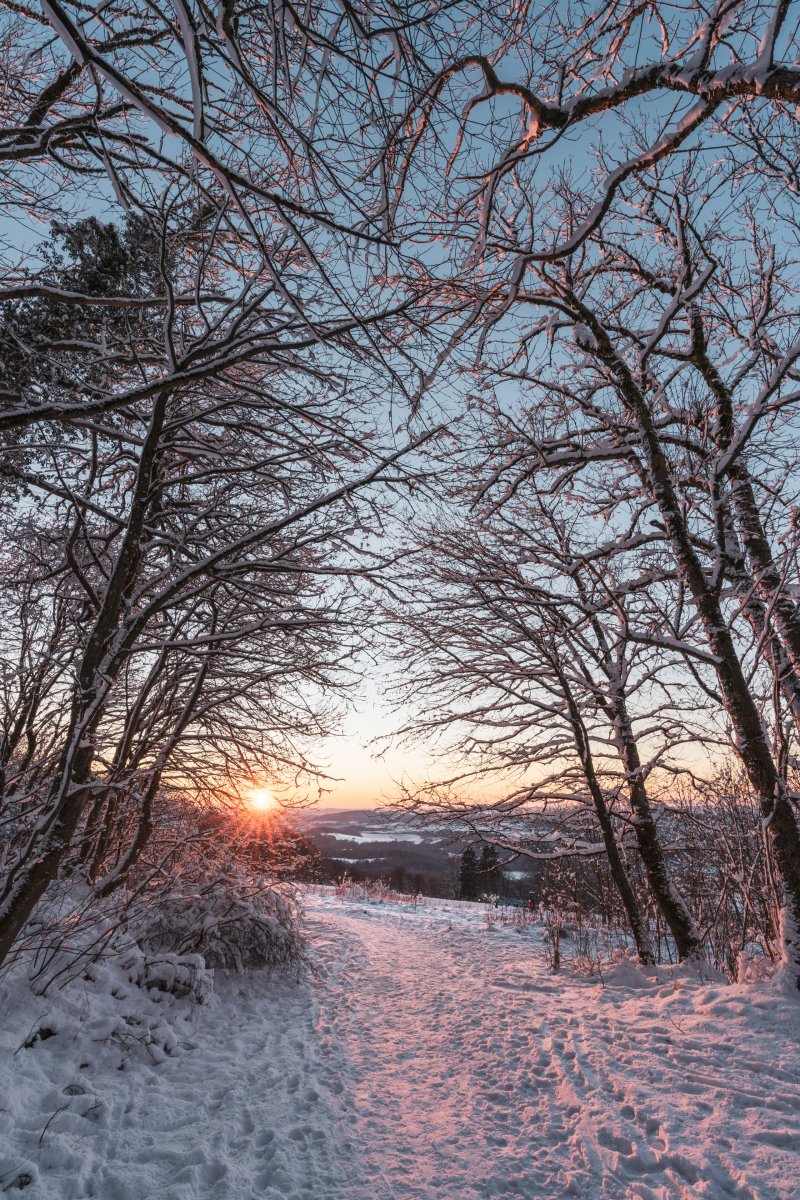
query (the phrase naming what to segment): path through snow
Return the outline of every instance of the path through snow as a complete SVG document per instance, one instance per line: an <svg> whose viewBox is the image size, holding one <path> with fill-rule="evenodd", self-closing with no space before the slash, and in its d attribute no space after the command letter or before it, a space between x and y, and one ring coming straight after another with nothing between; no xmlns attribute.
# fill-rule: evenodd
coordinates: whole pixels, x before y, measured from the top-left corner
<svg viewBox="0 0 800 1200"><path fill-rule="evenodd" d="M128 1062L122 1072L107 1041L91 1040L91 1024L71 1031L63 999L50 1016L58 1035L17 1054L0 1099L0 1192L30 1174L25 1200L462 1200L508 1197L548 1200L575 1195L590 1200L725 1200L796 1200L800 1187L800 1004L764 988L728 988L679 976L648 979L632 967L619 968L606 983L548 974L534 929L488 928L478 905L365 905L320 893L309 900L309 923L318 976L303 983L279 982L263 993L252 981L222 983L213 1004L195 1013L191 1043L162 1063ZM11 1018L2 1048L20 1045ZM27 1015L26 1033L42 1015Z"/></svg>
<svg viewBox="0 0 800 1200"><path fill-rule="evenodd" d="M363 1165L344 1194L358 1200L554 1197L739 1197L758 1199L800 1197L800 1016L780 997L754 996L751 1011L744 990L702 985L687 979L651 984L635 970L626 972L635 986L552 976L530 931L503 930L411 911L348 907L330 914L329 937L338 944L339 972L322 994L319 1033L335 1076L345 1084L344 1105L353 1143L363 1149Z"/></svg>

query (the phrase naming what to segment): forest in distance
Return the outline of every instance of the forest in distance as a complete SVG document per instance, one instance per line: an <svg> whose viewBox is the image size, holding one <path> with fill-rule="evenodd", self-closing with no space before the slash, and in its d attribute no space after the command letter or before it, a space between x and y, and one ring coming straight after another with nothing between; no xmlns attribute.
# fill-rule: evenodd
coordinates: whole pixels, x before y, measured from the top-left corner
<svg viewBox="0 0 800 1200"><path fill-rule="evenodd" d="M293 868L305 855L291 823L329 784L323 748L357 697L365 664L378 663L396 746L426 753L426 774L401 780L388 802L403 827L436 831L542 880L549 910L574 908L614 929L642 966L682 962L800 990L800 9L787 0L464 2L278 2L0 0L2 222L0 226L0 974L19 972L43 994L134 941L145 955L203 955L208 968L291 963L304 953Z"/></svg>

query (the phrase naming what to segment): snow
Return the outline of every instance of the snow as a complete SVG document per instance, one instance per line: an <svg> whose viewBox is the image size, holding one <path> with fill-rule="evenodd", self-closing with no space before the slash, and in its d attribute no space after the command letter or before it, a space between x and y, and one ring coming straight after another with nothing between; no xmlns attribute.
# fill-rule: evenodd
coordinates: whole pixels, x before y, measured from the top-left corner
<svg viewBox="0 0 800 1200"><path fill-rule="evenodd" d="M213 1200L485 1200L496 1197L667 1200L790 1200L800 1177L800 1008L797 999L769 983L727 986L682 969L644 971L626 959L598 974L549 973L536 926L491 919L481 904L340 901L331 890L317 889L308 898L308 928L314 972L217 979L207 1004L137 987L137 972L112 963L51 997L36 997L18 981L6 980L0 1019L0 1190L32 1200Z"/></svg>
<svg viewBox="0 0 800 1200"><path fill-rule="evenodd" d="M356 844L368 844L374 842L399 842L421 844L425 838L417 832L410 832L396 831L380 828L364 830L360 833L349 833L324 831L324 835L339 841L350 842Z"/></svg>
<svg viewBox="0 0 800 1200"><path fill-rule="evenodd" d="M579 323L574 326L573 334L576 344L581 347L591 351L597 349L597 341L591 330L584 323Z"/></svg>

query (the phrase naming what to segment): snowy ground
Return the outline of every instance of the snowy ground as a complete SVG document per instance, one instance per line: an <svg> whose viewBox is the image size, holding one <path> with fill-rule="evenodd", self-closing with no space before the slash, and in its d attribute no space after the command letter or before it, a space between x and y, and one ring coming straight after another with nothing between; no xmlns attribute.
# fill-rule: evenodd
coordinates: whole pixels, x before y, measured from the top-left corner
<svg viewBox="0 0 800 1200"><path fill-rule="evenodd" d="M301 981L217 981L217 994L203 1007L143 993L110 970L52 999L21 1002L18 988L0 1000L0 1191L34 1200L412 1200L599 1198L790 1200L800 1196L800 1003L763 986L730 988L668 973L649 979L630 966L619 967L604 980L549 975L534 929L489 928L478 905L371 905L320 893L309 898L309 928L318 975ZM24 1047L43 1026L54 1034Z"/></svg>

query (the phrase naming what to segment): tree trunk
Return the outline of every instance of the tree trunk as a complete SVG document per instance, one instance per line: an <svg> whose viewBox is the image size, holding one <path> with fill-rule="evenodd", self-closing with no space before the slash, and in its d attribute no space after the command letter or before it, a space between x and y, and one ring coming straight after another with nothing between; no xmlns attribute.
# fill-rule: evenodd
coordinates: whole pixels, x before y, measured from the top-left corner
<svg viewBox="0 0 800 1200"><path fill-rule="evenodd" d="M121 657L112 650L127 596L135 580L142 561L142 532L155 476L167 403L167 393L163 393L155 403L148 432L142 447L127 525L108 586L80 663L68 735L48 801L47 815L35 828L27 845L8 875L0 901L0 961L2 965L37 904L51 884L72 845L82 815L91 794L90 782L94 752L92 740L103 713L104 704L121 666Z"/></svg>
<svg viewBox="0 0 800 1200"><path fill-rule="evenodd" d="M727 549L728 576L737 595L744 615L751 627L772 675L782 693L796 730L800 735L800 672L796 671L787 653L784 643L769 626L769 613L755 587L752 578L748 572L735 532L731 530L728 535L729 545Z"/></svg>
<svg viewBox="0 0 800 1200"><path fill-rule="evenodd" d="M632 933L640 962L648 965L656 963L656 957L645 918L629 878L615 835L611 818L600 783L597 777L586 731L581 718L579 709L566 679L560 669L556 668L561 687L567 703L571 730L586 782L597 816L612 878L620 895Z"/></svg>
<svg viewBox="0 0 800 1200"><path fill-rule="evenodd" d="M768 739L742 669L731 634L720 605L718 589L710 583L697 556L673 484L670 467L645 400L624 361L618 357L608 335L584 306L579 305L598 341L598 357L614 372L623 403L638 424L641 447L645 457L651 495L660 510L679 570L695 602L709 647L716 658L716 670L725 707L736 735L737 750L759 802L771 856L780 882L782 893L780 927L784 959L792 973L793 984L800 990L800 832L785 788L772 757Z"/></svg>
<svg viewBox="0 0 800 1200"><path fill-rule="evenodd" d="M779 670L778 679L788 703L796 727L800 733L800 609L787 589L784 579L774 560L771 545L762 521L751 476L745 461L740 456L728 468L733 515L751 575L747 571L741 553L737 553L734 567L735 583L744 603L752 611L757 607L764 616L762 627L768 632L761 640L770 668ZM693 358L717 402L715 429L717 451L724 455L731 447L735 434L734 404L730 390L709 357L705 331L699 311L695 307L691 315L694 343ZM778 641L767 628L767 620L774 623ZM748 620L753 624L751 612L747 612Z"/></svg>
<svg viewBox="0 0 800 1200"><path fill-rule="evenodd" d="M624 698L618 690L612 698L607 710L615 728L618 752L626 774L632 820L639 850L650 887L674 940L680 961L703 956L703 946L693 918L682 896L673 883L654 818L644 779L638 747Z"/></svg>

